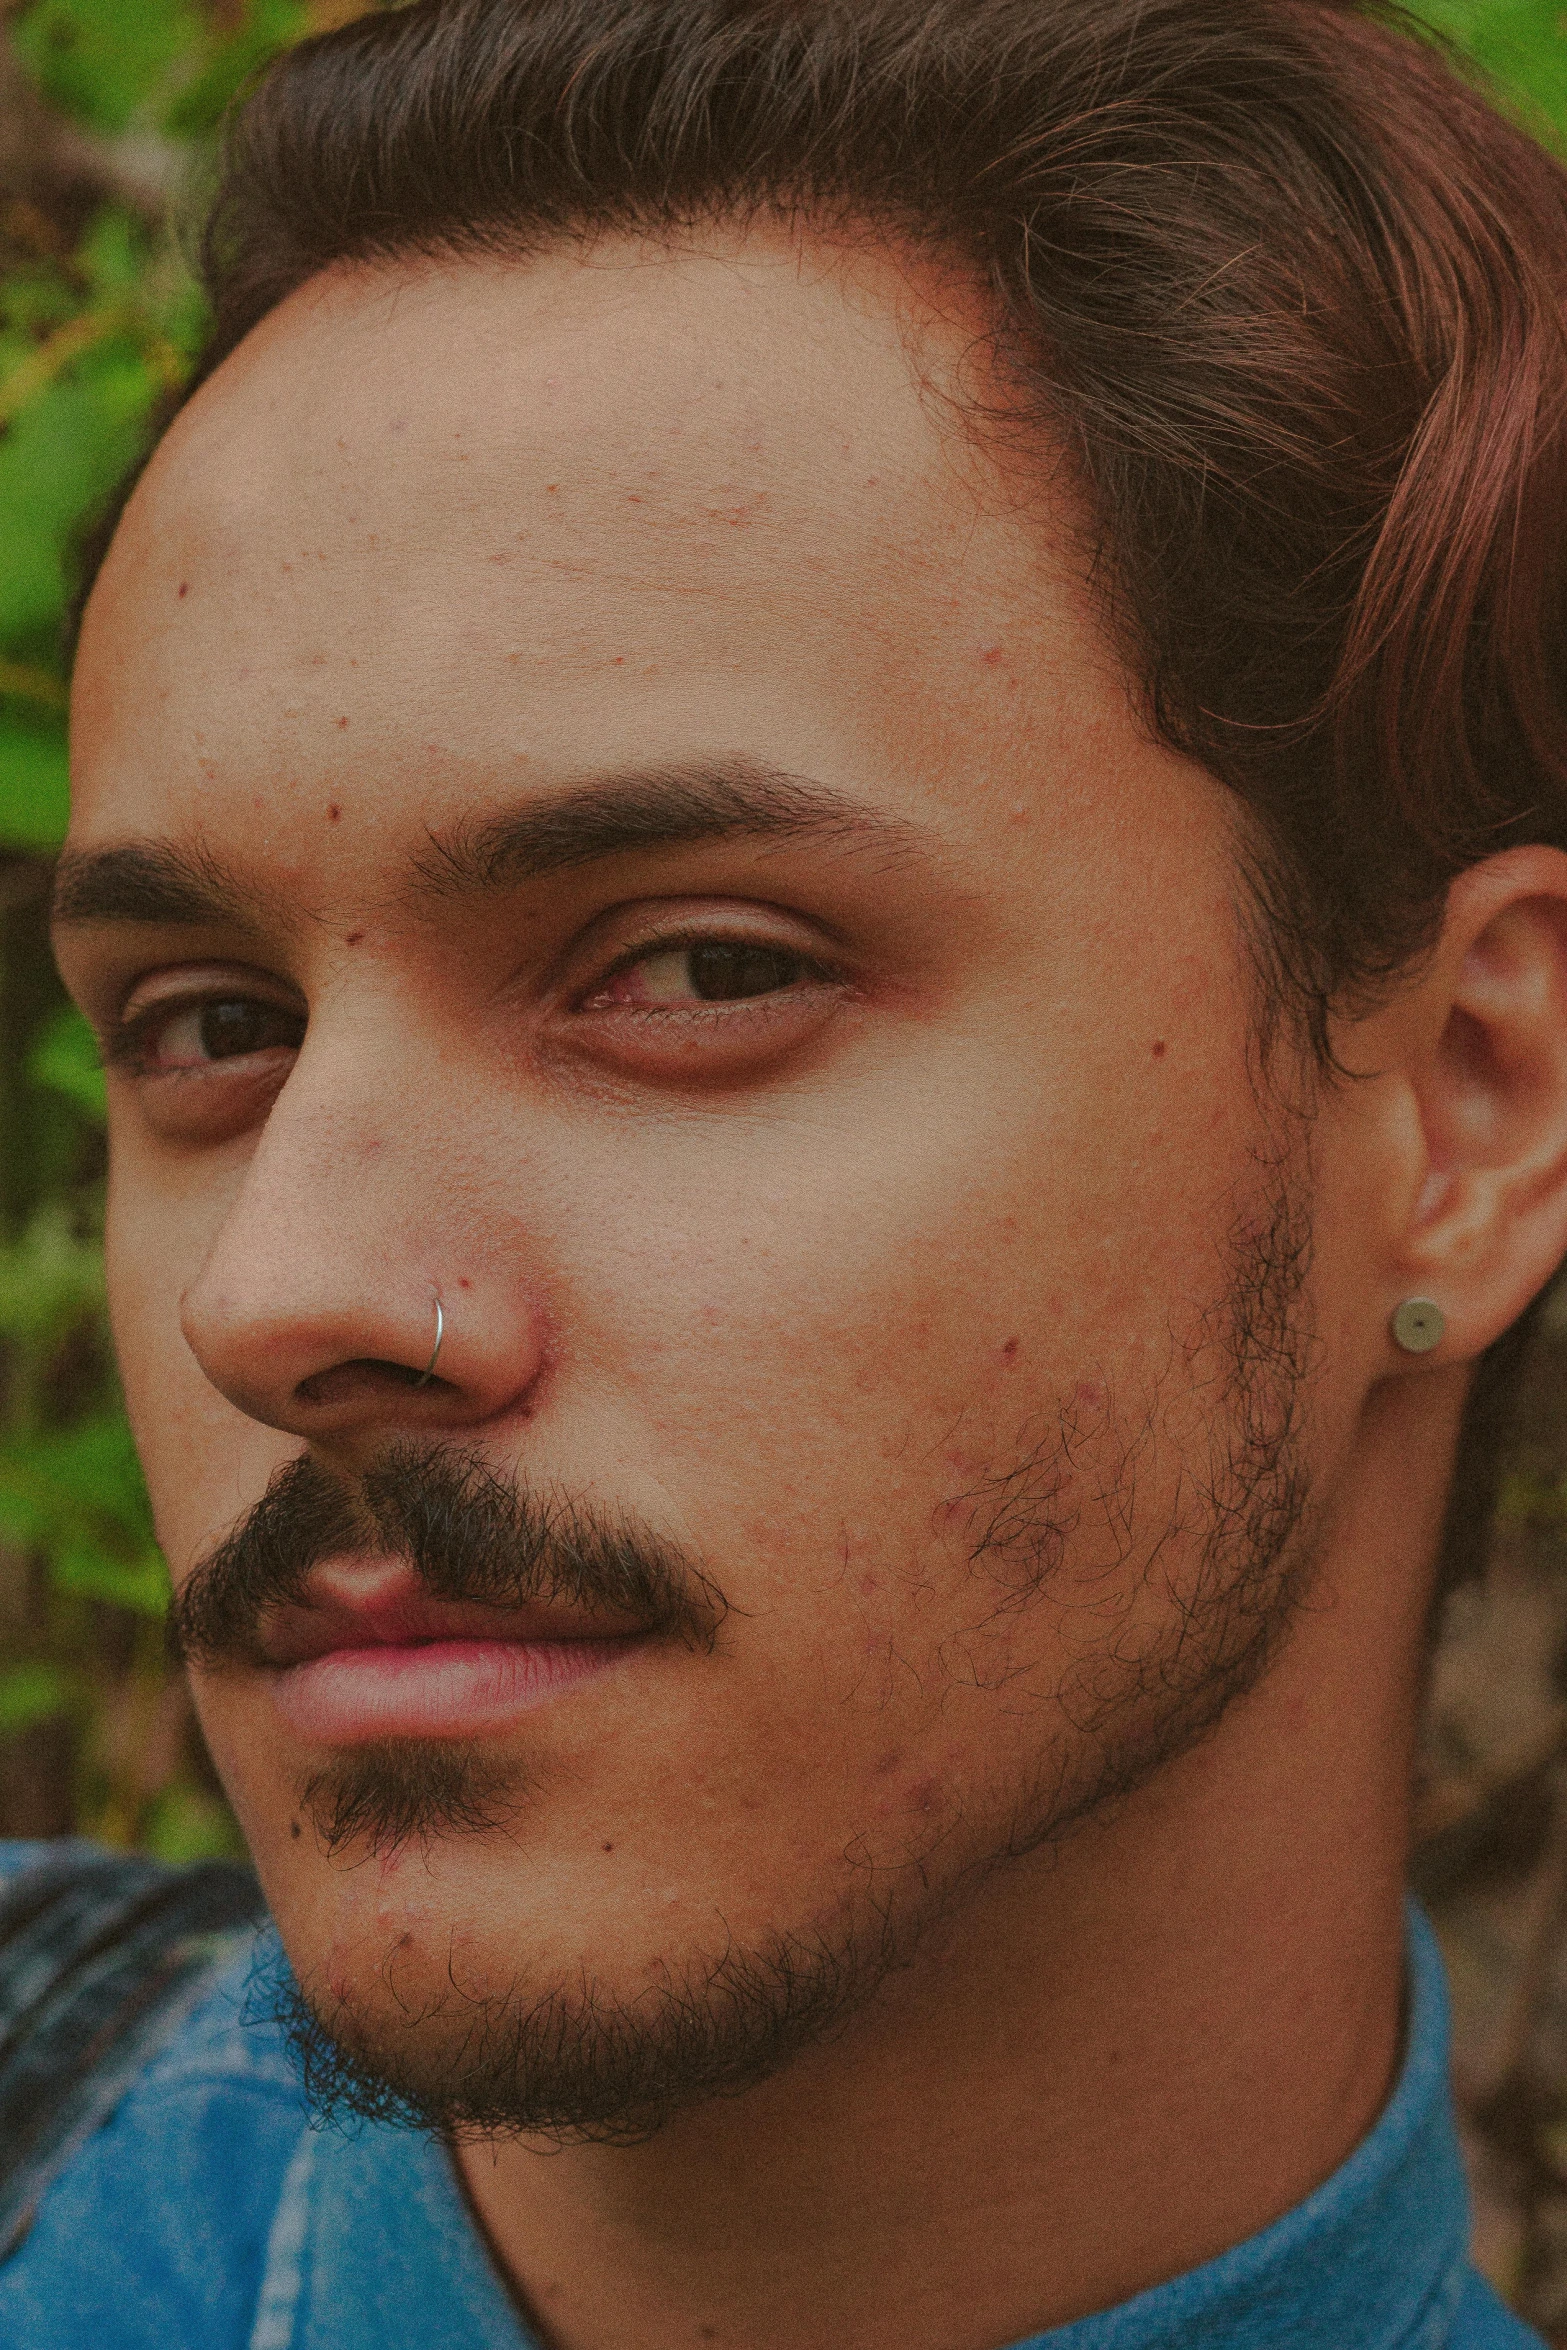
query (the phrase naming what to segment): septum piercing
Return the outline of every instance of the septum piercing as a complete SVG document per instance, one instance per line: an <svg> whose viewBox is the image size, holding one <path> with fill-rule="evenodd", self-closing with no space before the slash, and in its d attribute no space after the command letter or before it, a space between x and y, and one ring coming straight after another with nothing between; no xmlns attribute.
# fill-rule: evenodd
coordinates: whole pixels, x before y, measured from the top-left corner
<svg viewBox="0 0 1567 2350"><path fill-rule="evenodd" d="M434 1301L435 1323L435 1337L433 1349L428 1363L416 1382L416 1386L423 1387L429 1383L434 1374L444 1337L444 1314L440 1300L437 1295Z"/></svg>

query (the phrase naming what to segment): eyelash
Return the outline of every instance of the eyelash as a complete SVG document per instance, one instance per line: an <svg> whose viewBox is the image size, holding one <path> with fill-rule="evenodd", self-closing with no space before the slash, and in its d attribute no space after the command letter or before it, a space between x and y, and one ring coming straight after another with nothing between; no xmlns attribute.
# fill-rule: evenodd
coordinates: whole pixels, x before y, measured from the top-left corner
<svg viewBox="0 0 1567 2350"><path fill-rule="evenodd" d="M114 1023L103 1035L101 1048L105 1064L134 1077L152 1078L199 1074L214 1063L196 1063L178 1069L158 1070L148 1066L150 1050L158 1034L178 1020L223 1004L241 1002L275 1012L281 1019L300 1018L291 1007L237 985L166 998ZM689 953L704 947L749 949L797 964L799 980L808 985L830 984L842 977L831 966L794 945L777 940L689 925L638 942L571 998L571 1011L590 1011L623 976L662 957ZM791 987L751 995L711 999L691 1005L620 1002L612 1008L658 1018L693 1012L730 1019L775 995L795 992Z"/></svg>

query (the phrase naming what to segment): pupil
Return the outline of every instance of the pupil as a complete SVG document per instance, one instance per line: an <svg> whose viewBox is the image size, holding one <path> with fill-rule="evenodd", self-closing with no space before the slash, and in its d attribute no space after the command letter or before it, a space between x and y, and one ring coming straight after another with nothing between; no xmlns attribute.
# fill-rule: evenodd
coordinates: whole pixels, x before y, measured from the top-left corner
<svg viewBox="0 0 1567 2350"><path fill-rule="evenodd" d="M238 1057L282 1044L290 1045L296 1042L288 1016L272 1007L239 999L210 1003L201 1009L199 1031L203 1051L211 1058Z"/></svg>
<svg viewBox="0 0 1567 2350"><path fill-rule="evenodd" d="M689 950L689 975L692 986L701 1000L718 1001L754 997L786 988L800 976L800 957L785 951L747 944L711 942Z"/></svg>

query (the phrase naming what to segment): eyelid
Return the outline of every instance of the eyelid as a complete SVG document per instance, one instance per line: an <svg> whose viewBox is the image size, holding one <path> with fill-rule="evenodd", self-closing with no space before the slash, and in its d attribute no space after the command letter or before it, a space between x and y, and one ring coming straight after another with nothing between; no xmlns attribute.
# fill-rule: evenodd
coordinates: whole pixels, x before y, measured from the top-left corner
<svg viewBox="0 0 1567 2350"><path fill-rule="evenodd" d="M158 996L134 1011L123 1011L103 1024L98 1035L99 1050L106 1067L134 1070L144 1059L149 1039L160 1025L216 1002L254 1001L303 1021L308 1017L304 1006L283 999L281 993L268 993L255 977L224 983L218 978L172 987L167 995ZM136 991L133 987L126 1000L133 1004Z"/></svg>
<svg viewBox="0 0 1567 2350"><path fill-rule="evenodd" d="M774 929L748 926L739 909L726 920L721 913L674 918L665 926L652 929L637 942L616 953L610 962L599 966L591 978L569 989L573 1009L581 1009L622 973L655 956L706 945L752 945L762 949L795 956L817 977L841 980L845 975L818 943L778 934L788 918L780 911L773 915Z"/></svg>

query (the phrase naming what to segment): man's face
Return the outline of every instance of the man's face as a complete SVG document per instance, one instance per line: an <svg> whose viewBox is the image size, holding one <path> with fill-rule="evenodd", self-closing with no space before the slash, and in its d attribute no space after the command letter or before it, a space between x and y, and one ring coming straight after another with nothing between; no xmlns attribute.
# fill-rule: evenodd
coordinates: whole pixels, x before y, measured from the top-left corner
<svg viewBox="0 0 1567 2350"><path fill-rule="evenodd" d="M858 1984L973 1872L1176 1746L1262 1654L1302 1483L1286 1417L1300 1325L1301 1176L1251 1083L1250 994L1226 796L1145 737L1077 577L1089 553L1043 463L1003 467L959 420L978 322L966 295L780 239L667 253L621 243L519 263L347 274L307 286L256 333L178 423L136 497L94 598L79 663L73 856L149 847L68 886L61 958L112 1051L112 1303L131 1413L177 1584L305 1449L317 1513L269 1585L265 1543L194 1679L203 1724L306 1991L362 2054L428 2090L486 2019L536 2010L654 2036L677 2008L775 2013L778 1970ZM615 1540L673 1577L679 1605L615 1579ZM1349 1402L1322 1390L1304 1465L1342 1440ZM481 1487L488 1581L462 1565ZM507 1586L508 1528L545 1566Z"/></svg>

